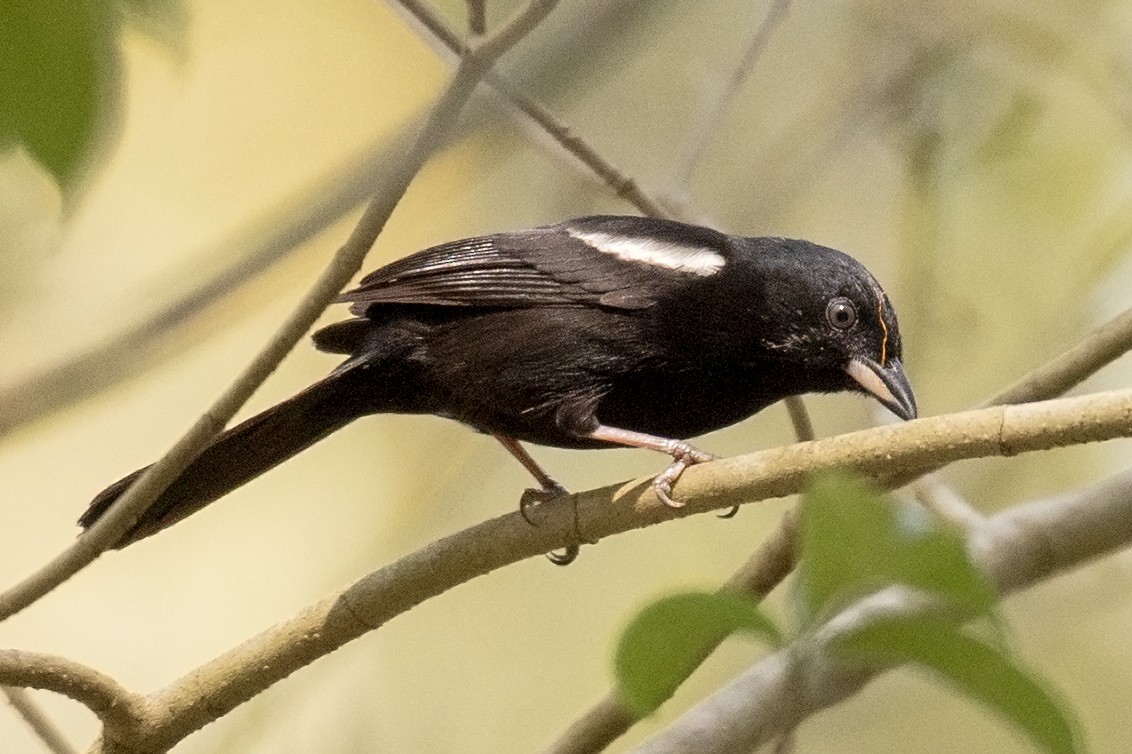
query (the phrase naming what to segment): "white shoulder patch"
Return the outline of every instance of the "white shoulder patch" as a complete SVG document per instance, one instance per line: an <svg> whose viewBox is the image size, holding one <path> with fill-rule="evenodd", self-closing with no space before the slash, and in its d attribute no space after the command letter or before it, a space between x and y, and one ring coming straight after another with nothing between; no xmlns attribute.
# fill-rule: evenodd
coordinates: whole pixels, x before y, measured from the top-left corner
<svg viewBox="0 0 1132 754"><path fill-rule="evenodd" d="M597 250L628 261L645 263L702 276L709 276L719 271L725 264L725 258L715 249L698 246L692 246L646 238L616 235L608 233L566 229L570 235Z"/></svg>

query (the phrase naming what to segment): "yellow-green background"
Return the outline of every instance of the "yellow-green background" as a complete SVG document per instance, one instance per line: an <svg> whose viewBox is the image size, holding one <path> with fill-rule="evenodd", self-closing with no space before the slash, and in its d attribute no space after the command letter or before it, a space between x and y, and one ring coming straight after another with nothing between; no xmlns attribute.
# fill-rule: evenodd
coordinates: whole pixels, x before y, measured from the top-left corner
<svg viewBox="0 0 1132 754"><path fill-rule="evenodd" d="M505 59L502 68L641 184L733 233L800 236L843 249L863 260L884 283L902 319L908 369L926 416L967 407L1080 339L1093 326L1131 303L1128 233L1132 232L1132 11L1126 2L862 1L792 3L751 78L719 124L690 186L679 185L680 160L767 5L739 0L564 1L542 29ZM51 179L18 153L0 159L0 384L9 384L93 345L188 291L219 269L214 247L374 140L408 127L442 88L449 68L388 6L373 0L202 2L187 4L189 22L180 54L133 30L124 35L124 96L118 140L65 219ZM445 534L513 508L528 478L493 441L439 418L377 417L357 423L171 531L100 561L0 628L0 645L66 655L108 673L134 691L154 690L351 580ZM610 655L619 630L643 603L670 590L718 586L775 523L789 500L746 507L733 522L705 516L623 535L586 549L570 569L528 561L456 588L291 677L181 745L184 752L526 752L548 742L610 685ZM160 454L219 393L287 313L351 227L351 214L199 320L144 375L0 440L0 582L12 584L71 542L74 520L94 491ZM369 258L367 269L439 241L599 212L633 212L530 127L519 127L486 97L469 108L466 129L415 181ZM1017 649L1070 702L1097 753L1132 749L1127 710L1132 691L1130 560L1120 554L1009 600L1006 610ZM1028 751L1027 743L980 709L911 672L898 672L801 727L799 752ZM985 511L1076 486L1126 466L1127 443L1112 444L949 468L945 477ZM654 472L664 460L643 451L575 452L535 449L535 454L568 488L581 489ZM758 647L737 641L720 652L661 713L617 745L636 741L757 657ZM705 449L728 455L790 441L785 411L775 406L753 420L701 440ZM336 363L304 344L253 398L244 416L300 389ZM820 434L865 426L871 409L862 398L835 395L809 401ZM35 695L75 742L86 744L98 731L94 717L67 699ZM0 709L0 752L41 750L13 712ZM1118 363L1081 389L1125 386L1130 369ZM621 25L596 17L622 5L632 12ZM446 0L448 18L462 24L463 3ZM518 3L488 3L493 21Z"/></svg>

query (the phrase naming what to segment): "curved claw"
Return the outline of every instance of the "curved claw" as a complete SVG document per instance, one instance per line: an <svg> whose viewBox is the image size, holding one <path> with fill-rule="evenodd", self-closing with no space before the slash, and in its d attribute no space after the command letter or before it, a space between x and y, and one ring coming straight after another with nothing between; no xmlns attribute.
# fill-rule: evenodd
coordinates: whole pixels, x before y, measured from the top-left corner
<svg viewBox="0 0 1132 754"><path fill-rule="evenodd" d="M699 450L684 442L674 442L669 452L673 458L673 463L664 471L653 480L653 488L659 499L667 506L671 508L683 508L686 504L674 500L671 496L673 486L689 466L714 460L715 456Z"/></svg>
<svg viewBox="0 0 1132 754"><path fill-rule="evenodd" d="M529 488L524 491L519 504L519 512L527 523L532 526L538 525L530 516L530 510L537 505L569 494L567 490L557 483L553 483L553 486L539 489Z"/></svg>
<svg viewBox="0 0 1132 754"><path fill-rule="evenodd" d="M725 519L730 519L736 516L739 510L740 505L735 505L726 512L727 513L718 514L716 518Z"/></svg>
<svg viewBox="0 0 1132 754"><path fill-rule="evenodd" d="M560 552L555 551L546 554L547 559L555 565L560 566L565 566L569 565L575 561L580 551L580 545L569 545Z"/></svg>
<svg viewBox="0 0 1132 754"><path fill-rule="evenodd" d="M667 480L661 478L663 474L655 478L652 485L655 493L662 503L671 508L677 509L685 507L686 503L680 502L675 500L671 497L672 487L672 483Z"/></svg>

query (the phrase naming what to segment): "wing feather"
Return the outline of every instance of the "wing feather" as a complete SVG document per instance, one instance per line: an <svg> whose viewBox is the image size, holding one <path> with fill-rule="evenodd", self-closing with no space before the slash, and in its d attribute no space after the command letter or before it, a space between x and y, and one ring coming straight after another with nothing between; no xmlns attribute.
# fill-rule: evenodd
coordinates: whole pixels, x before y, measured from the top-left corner
<svg viewBox="0 0 1132 754"><path fill-rule="evenodd" d="M597 216L529 230L483 236L446 243L415 253L364 276L358 287L340 296L339 301L352 303L351 312L362 317L374 305L398 303L491 308L511 308L535 306L598 306L617 309L639 309L649 306L658 294L694 274L712 274L713 268L694 269L689 260L709 260L721 267L727 257L728 237L711 230L669 221L641 218Z"/></svg>

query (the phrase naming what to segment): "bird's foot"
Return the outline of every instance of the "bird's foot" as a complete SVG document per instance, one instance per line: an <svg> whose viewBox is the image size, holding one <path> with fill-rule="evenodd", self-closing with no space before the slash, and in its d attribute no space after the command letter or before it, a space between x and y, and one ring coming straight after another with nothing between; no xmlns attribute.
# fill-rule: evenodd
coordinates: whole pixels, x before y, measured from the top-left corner
<svg viewBox="0 0 1132 754"><path fill-rule="evenodd" d="M525 489L520 501L519 511L526 522L532 526L538 525L530 516L530 510L536 506L568 495L568 491L558 483L551 480L550 484L538 489L532 488Z"/></svg>
<svg viewBox="0 0 1132 754"><path fill-rule="evenodd" d="M570 545L559 551L555 551L545 554L548 560L555 565L560 566L565 566L569 565L575 561L580 551L580 545Z"/></svg>
<svg viewBox="0 0 1132 754"><path fill-rule="evenodd" d="M674 500L671 496L674 485L689 466L714 460L716 456L699 450L684 441L671 441L665 449L673 458L673 463L663 472L653 479L652 486L657 496L666 506L677 509L684 507L685 503Z"/></svg>
<svg viewBox="0 0 1132 754"><path fill-rule="evenodd" d="M525 489L520 502L519 512L526 522L532 526L538 526L530 514L531 509L536 506L569 495L568 491L558 483L550 479L550 484L538 489L532 488ZM580 545L569 545L561 550L547 553L546 558L554 564L560 566L566 566L575 561L580 551Z"/></svg>

